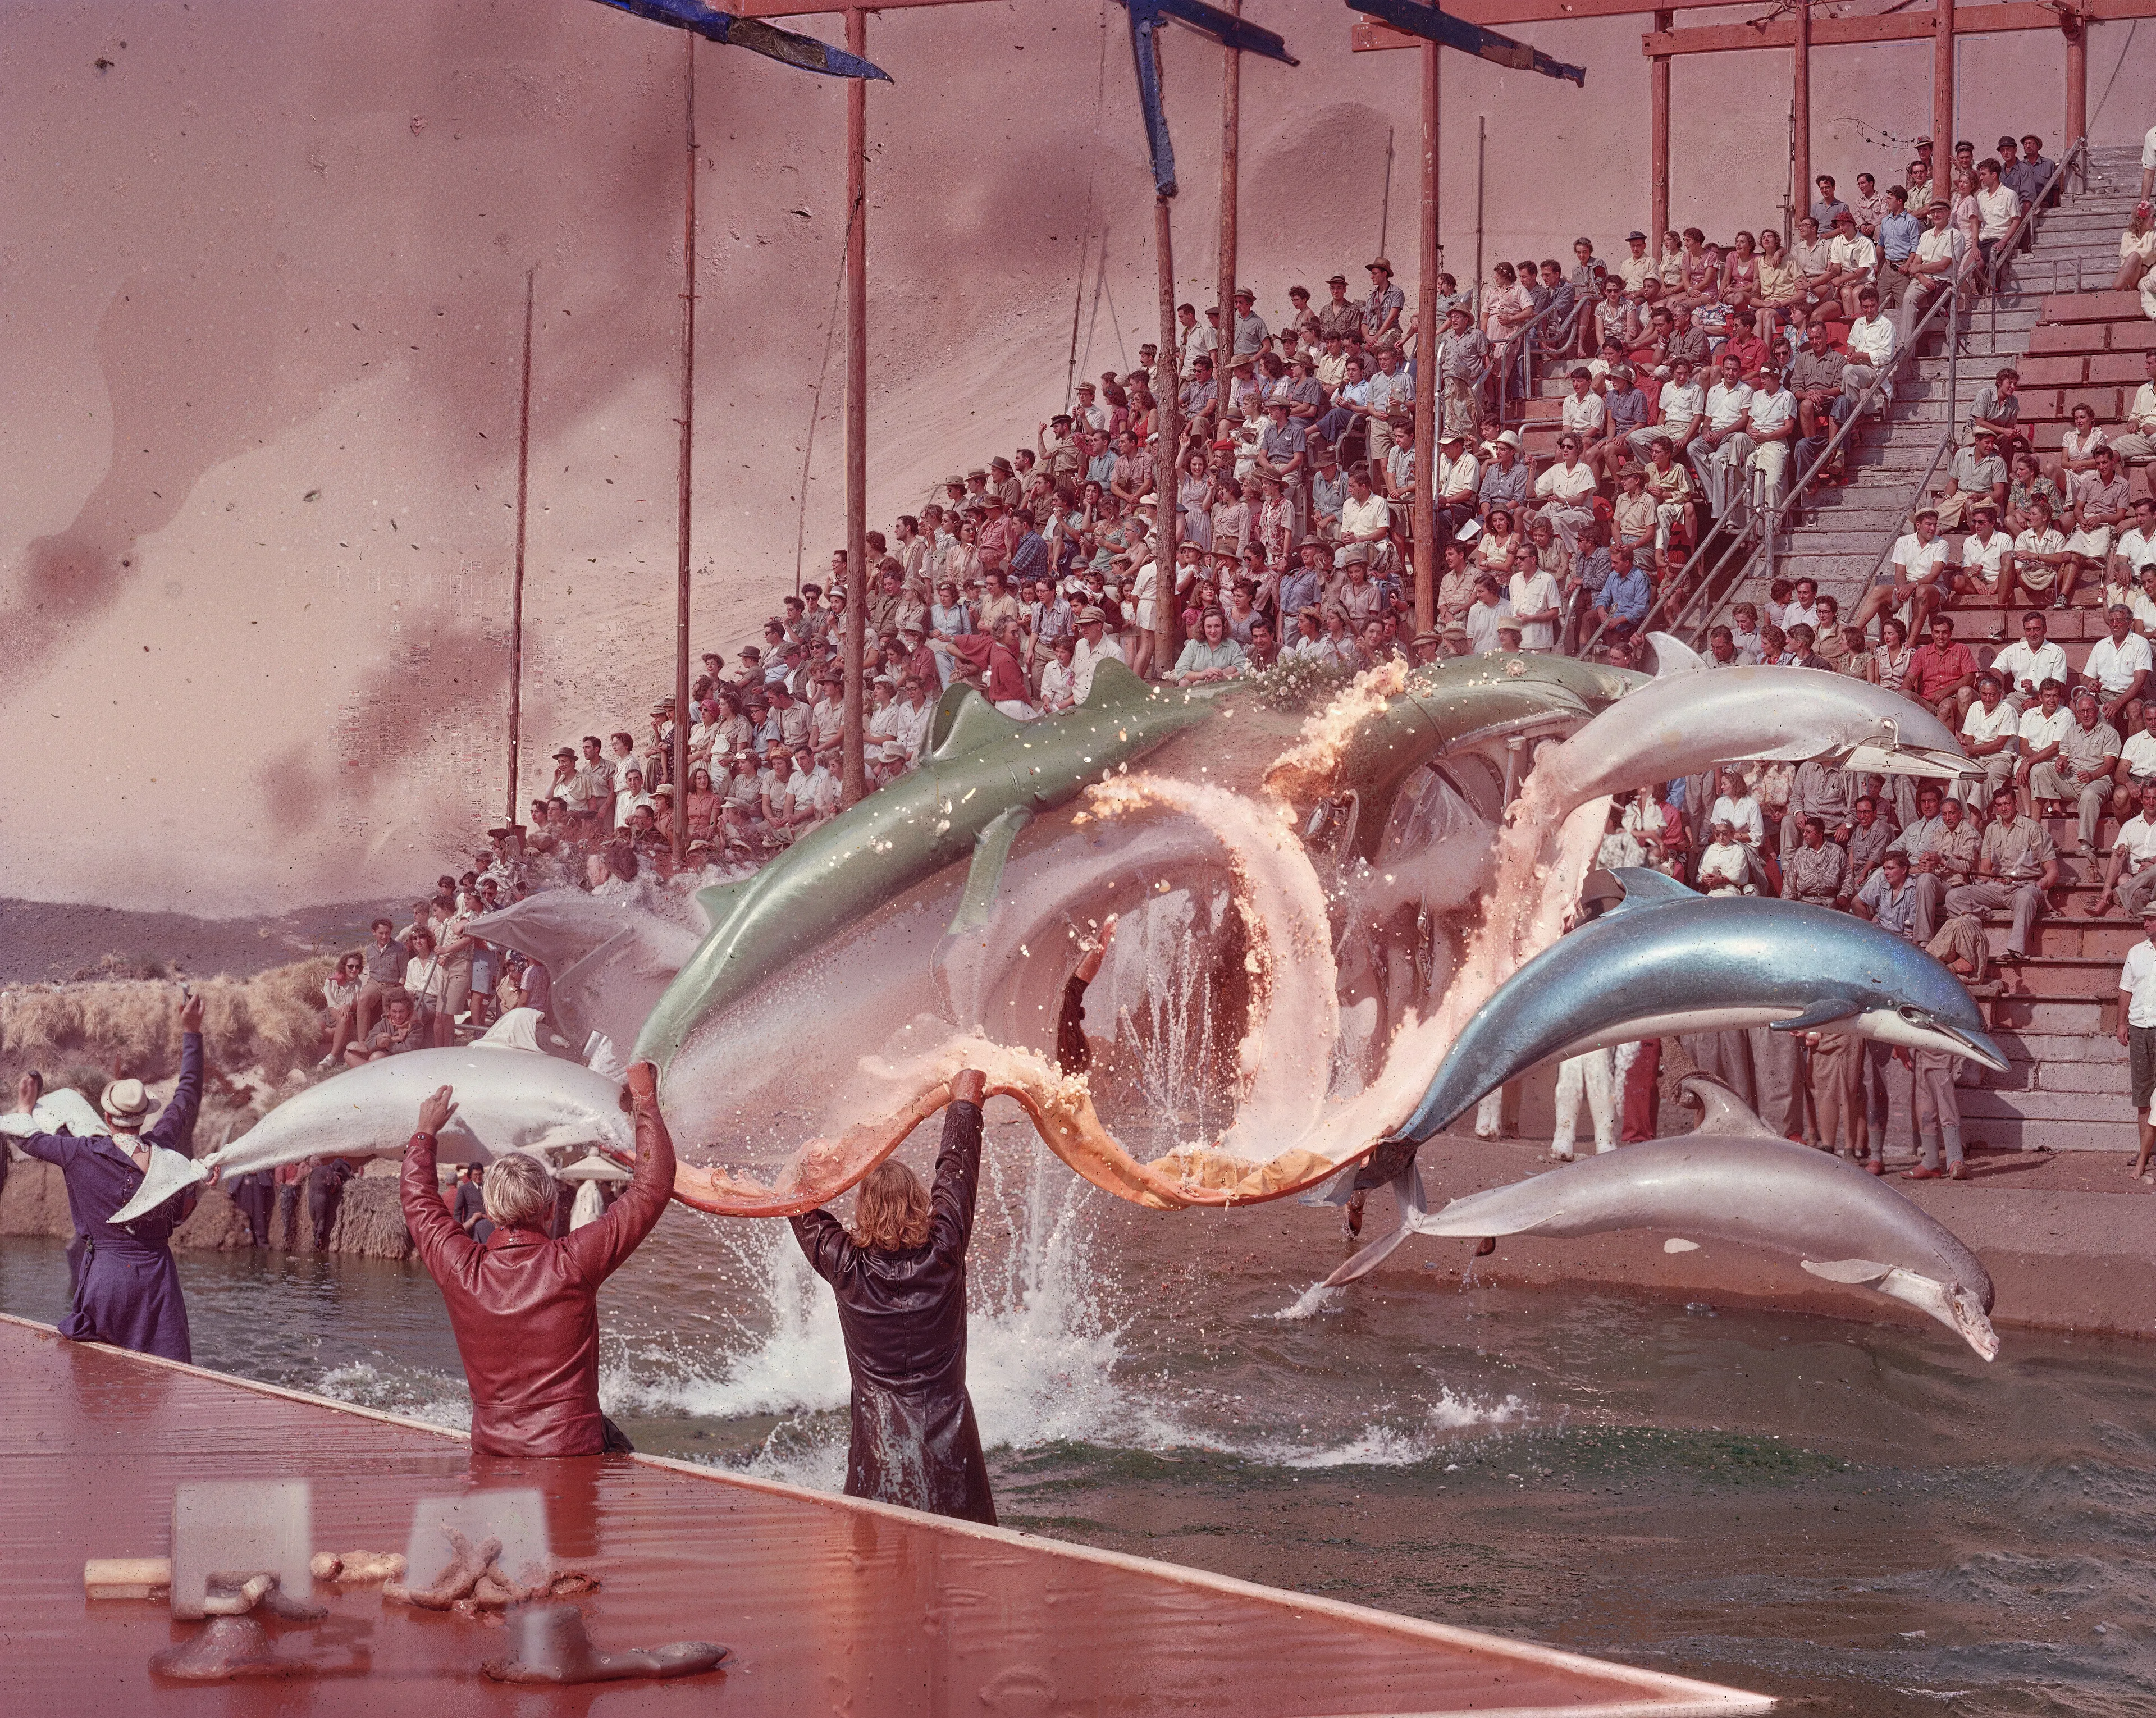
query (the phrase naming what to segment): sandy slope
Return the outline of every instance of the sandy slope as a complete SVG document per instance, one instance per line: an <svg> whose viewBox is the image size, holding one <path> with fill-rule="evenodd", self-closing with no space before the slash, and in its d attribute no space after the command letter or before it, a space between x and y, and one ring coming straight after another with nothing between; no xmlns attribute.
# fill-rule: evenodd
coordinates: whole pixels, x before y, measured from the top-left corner
<svg viewBox="0 0 2156 1718"><path fill-rule="evenodd" d="M0 888L17 894L213 913L406 891L499 804L516 341L523 270L539 268L526 783L562 737L631 721L670 677L681 39L584 0L385 0L375 6L14 0L0 49L11 146L0 157L0 629L9 643L0 732L19 765L0 782ZM1106 232L1106 287L1085 291L1084 368L1123 367L1155 325L1149 198L1121 18L1077 0L985 3L875 19L870 49L901 80L872 95L872 520L915 505L934 480L1012 442L1061 403L1081 234ZM794 577L800 472L843 238L840 87L734 51L699 50L703 170L696 561L699 643L742 643ZM1475 114L1491 116L1491 254L1557 252L1576 228L1610 247L1645 213L1644 68L1635 19L1522 31L1594 69L1589 93L1449 59L1444 228L1456 270L1471 269ZM1355 276L1376 244L1387 127L1414 124L1412 55L1350 55L1340 8L1251 0L1250 14L1288 33L1304 67L1246 67L1243 251L1266 310L1337 262ZM1771 212L1783 141L1782 56L1680 64L1677 210ZM1904 152L1836 115L1871 115L1875 132L1923 129L1928 48L1835 51L1819 111L1821 159L1892 171ZM1178 216L1183 291L1210 300L1218 55L1183 37L1169 47L1170 100L1187 192ZM1974 136L2030 117L1984 107L2011 64L2052 88L2057 43L2028 35L1964 54ZM824 413L807 506L808 566L824 566L840 516L836 410ZM1412 139L1402 130L1389 248L1413 256ZM2100 90L2118 47L2107 28L2091 58Z"/></svg>

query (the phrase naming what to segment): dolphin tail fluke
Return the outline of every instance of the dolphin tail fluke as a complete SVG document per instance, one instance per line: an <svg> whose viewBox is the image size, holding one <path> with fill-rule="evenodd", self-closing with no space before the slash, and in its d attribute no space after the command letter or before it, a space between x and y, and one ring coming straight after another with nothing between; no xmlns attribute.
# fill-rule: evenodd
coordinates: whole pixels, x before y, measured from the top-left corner
<svg viewBox="0 0 2156 1718"><path fill-rule="evenodd" d="M115 1226L122 1226L146 1216L188 1187L207 1181L209 1172L203 1163L161 1146L151 1150L150 1167L136 1194L106 1221Z"/></svg>
<svg viewBox="0 0 2156 1718"><path fill-rule="evenodd" d="M1400 1208L1400 1221L1393 1232L1360 1250L1325 1280L1326 1287L1342 1287L1373 1271L1409 1236L1418 1232L1418 1226L1426 1214L1426 1203L1417 1167L1412 1160L1391 1184Z"/></svg>

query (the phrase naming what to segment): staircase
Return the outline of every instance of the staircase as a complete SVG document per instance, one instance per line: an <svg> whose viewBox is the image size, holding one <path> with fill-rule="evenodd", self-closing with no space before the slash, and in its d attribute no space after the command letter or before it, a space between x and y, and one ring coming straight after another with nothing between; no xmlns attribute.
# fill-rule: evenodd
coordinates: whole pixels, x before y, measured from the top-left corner
<svg viewBox="0 0 2156 1718"><path fill-rule="evenodd" d="M2037 328L2044 300L2107 286L2117 271L2117 242L2133 208L2138 183L2138 152L2128 147L2092 151L2088 190L2040 217L2034 249L2017 259L2003 294L1980 300L1966 314L1955 372L1953 406L1961 415L1999 368L2010 363L2022 373L2022 423L2031 425L2038 453L2056 453L2072 405L2082 398L2096 407L2100 424L2118 421L2122 381L2127 398L2143 377L2138 347L2103 355L2093 374L2071 375L2059 355L2082 352L2078 344L2047 345L2057 334ZM1884 435L1875 423L1857 433L1846 485L1822 492L1774 558L1774 577L1813 578L1850 613L1882 554L1906 527L1914 486L1933 459L1950 418L1944 336L1935 331L1897 385L1893 411ZM2087 312L2094 320L2122 314L2148 331L2131 295L2089 294L2118 303ZM1756 579L1732 592L1724 602L1764 599L1763 582ZM1943 457L1928 487L1944 489Z"/></svg>

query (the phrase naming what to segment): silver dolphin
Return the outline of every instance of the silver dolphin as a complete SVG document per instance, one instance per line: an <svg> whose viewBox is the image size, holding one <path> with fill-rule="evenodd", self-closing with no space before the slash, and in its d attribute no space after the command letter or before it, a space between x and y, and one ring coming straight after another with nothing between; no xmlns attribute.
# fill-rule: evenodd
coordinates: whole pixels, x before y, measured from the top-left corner
<svg viewBox="0 0 2156 1718"><path fill-rule="evenodd" d="M1718 1081L1695 1074L1682 1084L1704 1112L1698 1132L1619 1150L1455 1201L1435 1213L1412 1213L1414 1232L1435 1236L1478 1238L1527 1233L1563 1237L1645 1228L1684 1238L1704 1236L1796 1255L1802 1269L1821 1279L1871 1289L1916 1307L1959 1335L1986 1362L1995 1358L1999 1344L1988 1315L1994 1302L1992 1282L1979 1259L1951 1232L1900 1193L1847 1161L1780 1138ZM1367 1269L1360 1254L1331 1280L1347 1281Z"/></svg>
<svg viewBox="0 0 2156 1718"><path fill-rule="evenodd" d="M1955 736L1922 704L1848 675L1824 670L1774 667L1746 667L1667 674L1629 692L1560 745L1544 748L1531 779L1550 802L1568 808L1596 797L1735 762L1824 760L1853 771L1954 777L1971 771Z"/></svg>
<svg viewBox="0 0 2156 1718"><path fill-rule="evenodd" d="M1543 1060L1636 1039L1766 1025L1779 1030L1844 1032L1909 1048L1942 1050L2002 1072L2008 1064L1966 988L1944 966L1922 949L1868 921L1800 902L1751 897L1705 898L1656 870L1622 868L1614 874L1626 892L1620 904L1526 962L1479 1010L1452 1045L1399 1138L1419 1142L1440 1131L1488 1092Z"/></svg>
<svg viewBox="0 0 2156 1718"><path fill-rule="evenodd" d="M620 1106L621 1087L601 1074L559 1058L525 1050L478 1045L410 1052L332 1075L280 1104L229 1144L187 1165L190 1172L143 1204L150 1184L110 1221L126 1223L185 1186L218 1172L229 1177L317 1156L361 1157L399 1152L409 1139L421 1100L443 1085L454 1087L457 1111L439 1136L440 1162L482 1162L512 1151L531 1151L597 1144L633 1154L634 1128Z"/></svg>
<svg viewBox="0 0 2156 1718"><path fill-rule="evenodd" d="M470 931L483 941L527 955L546 967L552 982L552 1015L572 1045L583 1045L596 1032L622 1050L633 1044L659 999L693 955L706 934L624 902L599 899L572 887L549 889L470 921Z"/></svg>

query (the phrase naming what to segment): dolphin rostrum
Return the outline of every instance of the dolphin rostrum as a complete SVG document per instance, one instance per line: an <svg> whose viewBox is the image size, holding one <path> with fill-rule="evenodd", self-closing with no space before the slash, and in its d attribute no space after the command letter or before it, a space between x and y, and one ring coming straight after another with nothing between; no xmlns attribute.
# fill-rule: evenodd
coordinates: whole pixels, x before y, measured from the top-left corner
<svg viewBox="0 0 2156 1718"><path fill-rule="evenodd" d="M150 1184L110 1220L129 1222L184 1186L219 1172L228 1178L313 1157L360 1157L400 1151L408 1140L421 1100L443 1085L453 1086L457 1108L439 1138L440 1160L451 1162L484 1162L506 1152L597 1145L633 1154L634 1135L617 1083L575 1063L542 1053L482 1045L411 1051L335 1074L278 1105L246 1132L214 1152L187 1162L188 1174L144 1203Z"/></svg>
<svg viewBox="0 0 2156 1718"><path fill-rule="evenodd" d="M697 1024L891 898L973 853L978 868L998 872L1024 818L1074 800L1081 790L1214 714L1209 700L1179 692L1149 689L1127 669L1111 662L1099 666L1086 701L1063 716L1024 723L1004 716L971 687L954 686L939 701L920 766L806 834L748 880L704 890L697 897L714 927L644 1021L634 1054L665 1068ZM993 877L980 877L978 895L993 899Z"/></svg>
<svg viewBox="0 0 2156 1718"><path fill-rule="evenodd" d="M1901 1046L1945 1051L2003 1072L2007 1064L1966 988L1943 965L1915 945L1865 920L1799 902L1757 897L1706 898L1652 869L1624 868L1613 873L1625 891L1625 900L1527 962L1485 1003L1448 1051L1421 1103L1398 1132L1417 1143L1440 1131L1487 1093L1542 1061L1626 1041L1764 1025L1783 1031L1848 1033Z"/></svg>
<svg viewBox="0 0 2156 1718"><path fill-rule="evenodd" d="M1993 1285L1982 1263L1958 1238L1907 1197L1847 1161L1779 1137L1720 1082L1697 1074L1686 1078L1683 1089L1704 1110L1698 1132L1630 1146L1457 1200L1435 1213L1410 1213L1414 1233L1477 1238L1525 1233L1566 1237L1621 1230L1661 1229L1679 1238L1705 1236L1796 1255L1803 1269L1824 1280L1868 1288L1916 1307L1958 1334L1985 1361L1994 1359L1999 1346L1988 1315L1994 1304ZM1364 1273L1372 1248L1334 1274L1335 1285Z"/></svg>

